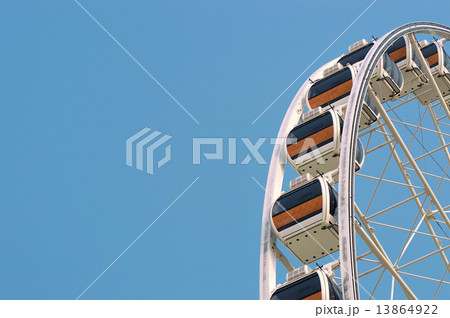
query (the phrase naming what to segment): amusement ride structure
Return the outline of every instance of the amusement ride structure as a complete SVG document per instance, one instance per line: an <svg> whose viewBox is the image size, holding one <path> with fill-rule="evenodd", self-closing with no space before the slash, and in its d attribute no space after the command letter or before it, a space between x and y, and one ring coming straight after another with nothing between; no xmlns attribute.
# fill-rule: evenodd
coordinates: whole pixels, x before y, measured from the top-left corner
<svg viewBox="0 0 450 318"><path fill-rule="evenodd" d="M450 39L450 28L441 24L426 22L415 22L398 27L378 39L360 41L350 46L347 52L316 70L300 88L287 111L278 134L286 142L274 146L266 188L263 212L260 260L260 299L412 299L441 297L450 291L450 264L447 256L450 245L450 154L448 149L450 136L450 59L445 50L445 42ZM288 185L284 180L292 173L298 174ZM278 262L284 266L276 268ZM286 273L286 281L281 274Z"/></svg>

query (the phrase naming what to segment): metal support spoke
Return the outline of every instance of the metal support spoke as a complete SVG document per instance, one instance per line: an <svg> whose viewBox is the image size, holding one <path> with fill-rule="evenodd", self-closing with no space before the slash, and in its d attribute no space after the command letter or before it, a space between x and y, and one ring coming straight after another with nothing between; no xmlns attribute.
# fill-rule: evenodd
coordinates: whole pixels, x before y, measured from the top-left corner
<svg viewBox="0 0 450 318"><path fill-rule="evenodd" d="M358 176L370 179L382 181L388 183L404 186L409 187L411 187L407 184L396 181L386 179L382 178L378 178L373 176L366 175L359 173L355 173L356 176ZM423 187L415 186L411 186L414 188L423 190L424 189Z"/></svg>
<svg viewBox="0 0 450 318"><path fill-rule="evenodd" d="M287 259L284 255L278 248L279 247L274 246L274 248L276 255L277 259L283 264L288 271L292 271L295 269Z"/></svg>
<svg viewBox="0 0 450 318"><path fill-rule="evenodd" d="M425 192L421 192L421 193L415 195L402 201L387 208L373 214L367 217L367 220L369 220L377 216L386 212L399 206L417 198L425 194Z"/></svg>
<svg viewBox="0 0 450 318"><path fill-rule="evenodd" d="M398 273L413 277L419 278L436 282L440 282L440 280L428 277L423 276L410 273L404 272L400 272ZM449 285L450 285L450 282L442 281L442 283Z"/></svg>
<svg viewBox="0 0 450 318"><path fill-rule="evenodd" d="M445 222L438 220L434 218L430 218L431 221L438 223L445 224Z"/></svg>
<svg viewBox="0 0 450 318"><path fill-rule="evenodd" d="M384 266L382 265L380 265L367 271L363 273L358 275L358 278L360 278L368 275L382 268L384 268Z"/></svg>
<svg viewBox="0 0 450 318"><path fill-rule="evenodd" d="M404 228L392 225L390 225L374 221L368 221L368 223L382 226L404 231L409 232L426 236L431 237L434 239L439 239L443 240L450 241L450 238L448 238L423 232L416 231L412 231L409 229ZM448 265L448 260L447 263Z"/></svg>
<svg viewBox="0 0 450 318"><path fill-rule="evenodd" d="M397 120L391 119L392 121L393 122L401 124L412 127L418 129L419 129L430 132L440 135L450 137L450 134L443 133L439 131L434 130L420 126L419 126L412 124L404 122Z"/></svg>
<svg viewBox="0 0 450 318"><path fill-rule="evenodd" d="M373 132L374 131L371 131L368 138L365 149L364 150L367 155L367 153L369 145Z"/></svg>
<svg viewBox="0 0 450 318"><path fill-rule="evenodd" d="M365 257L371 254L373 254L373 253L370 249L369 251L364 253L357 257L357 260L360 260Z"/></svg>
<svg viewBox="0 0 450 318"><path fill-rule="evenodd" d="M422 159L433 154L434 153L440 150L445 149L450 145L450 143L441 146L433 150L414 159L414 161L417 161ZM404 164L405 166L411 164L411 162L407 162L409 163Z"/></svg>
<svg viewBox="0 0 450 318"><path fill-rule="evenodd" d="M430 212L427 214L430 216L432 216L439 213L437 210L434 210ZM444 207L444 210L448 210L450 208L450 204L449 206ZM450 211L446 211L446 213L450 213Z"/></svg>
<svg viewBox="0 0 450 318"><path fill-rule="evenodd" d="M400 270L407 267L412 265L427 258L432 256L436 254L444 251L449 248L450 248L450 245L432 252L427 254L408 263L398 267L397 269Z"/></svg>
<svg viewBox="0 0 450 318"><path fill-rule="evenodd" d="M379 261L363 258L359 259L362 261L373 263L380 264L380 263Z"/></svg>
<svg viewBox="0 0 450 318"><path fill-rule="evenodd" d="M366 150L365 153L367 155L374 151L379 149L393 142L396 142L394 141L396 140L392 139L388 141L369 150Z"/></svg>
<svg viewBox="0 0 450 318"><path fill-rule="evenodd" d="M441 286L447 272L447 269L445 269L445 270L442 277L440 282L439 283L437 288L434 294L432 299L434 300Z"/></svg>
<svg viewBox="0 0 450 318"><path fill-rule="evenodd" d="M372 299L375 292L384 274L386 270L386 268L384 268L380 276L377 281L377 282L374 287L374 289L373 289L371 294L369 298L369 300Z"/></svg>
<svg viewBox="0 0 450 318"><path fill-rule="evenodd" d="M392 135L386 132L378 131L380 130L375 130L374 132L378 133L386 137L386 136L388 137L392 137ZM382 125L381 125L378 127L385 126L385 124L384 124Z"/></svg>
<svg viewBox="0 0 450 318"><path fill-rule="evenodd" d="M450 179L440 176L425 172L421 172L425 175L440 179L442 179L446 181L450 181ZM414 169L408 167L404 167L405 169L410 171L414 171ZM445 174L444 175L445 177Z"/></svg>

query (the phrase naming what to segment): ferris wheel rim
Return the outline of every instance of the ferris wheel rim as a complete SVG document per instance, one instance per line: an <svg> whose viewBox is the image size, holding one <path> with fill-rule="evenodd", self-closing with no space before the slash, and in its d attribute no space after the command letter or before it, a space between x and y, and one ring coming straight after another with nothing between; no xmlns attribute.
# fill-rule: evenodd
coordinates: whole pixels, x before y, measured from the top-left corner
<svg viewBox="0 0 450 318"><path fill-rule="evenodd" d="M275 275L272 269L276 260L275 252L271 251L272 250L276 240L270 226L270 210L272 206L274 198L281 192L281 186L285 165L282 159L283 153L281 143L275 143L269 168L269 171L266 184L262 223L260 257L260 299L268 299L270 292L276 287ZM299 106L299 101L303 98L307 91L308 87L307 83L304 83L297 93L290 105L286 113L276 139L280 140L285 137L289 130L294 126L298 119L294 120L297 112L303 111ZM336 62L338 58L327 63L318 69L310 78L313 79L319 75L321 71Z"/></svg>
<svg viewBox="0 0 450 318"><path fill-rule="evenodd" d="M367 54L356 77L354 85L349 97L346 116L344 120L344 126L342 135L341 156L339 167L339 220L340 218L339 226L340 260L342 283L343 297L348 300L359 299L359 290L357 280L356 251L355 243L354 216L354 166L356 151L356 145L358 129L358 125L365 95L368 90L368 81L381 57L394 42L399 38L407 34L424 33L429 34L435 32L440 36L450 39L450 28L444 25L430 22L412 22L399 27L389 32L376 42Z"/></svg>

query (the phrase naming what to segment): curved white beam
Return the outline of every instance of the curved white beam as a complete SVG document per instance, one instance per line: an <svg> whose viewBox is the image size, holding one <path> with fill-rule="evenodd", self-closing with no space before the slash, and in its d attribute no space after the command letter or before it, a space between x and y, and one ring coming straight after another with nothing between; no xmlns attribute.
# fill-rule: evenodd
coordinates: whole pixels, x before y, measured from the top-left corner
<svg viewBox="0 0 450 318"><path fill-rule="evenodd" d="M353 206L354 202L354 165L356 153L356 145L358 129L358 125L363 102L366 94L370 79L379 60L389 47L401 36L413 33L423 33L436 35L450 40L450 28L440 24L428 22L413 22L402 26L391 31L378 40L368 53L365 58L360 70L355 79L352 91L349 98L343 131L342 139L339 172L339 229L341 273L343 294L345 300L359 299L359 294L357 280L356 253L356 248L355 243Z"/></svg>
<svg viewBox="0 0 450 318"><path fill-rule="evenodd" d="M275 248L271 248L276 245L276 238L271 229L270 221L272 205L281 193L283 179L286 160L282 144L276 143L273 151L266 185L263 211L261 237L260 256L260 299L268 299L271 293L276 286L276 255ZM308 81L302 85L290 105L283 120L282 124L278 133L278 140L285 138L291 129L297 124L304 105L303 100L305 97L308 87L312 84ZM321 76L324 69L336 63L337 58L318 69L310 78L314 81Z"/></svg>

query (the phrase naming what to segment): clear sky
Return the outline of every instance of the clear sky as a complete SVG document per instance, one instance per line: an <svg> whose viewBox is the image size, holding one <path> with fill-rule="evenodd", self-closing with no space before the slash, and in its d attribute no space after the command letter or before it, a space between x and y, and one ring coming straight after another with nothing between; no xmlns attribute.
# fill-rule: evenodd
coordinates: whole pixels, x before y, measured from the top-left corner
<svg viewBox="0 0 450 318"><path fill-rule="evenodd" d="M264 193L251 177L265 185L269 165L258 165L253 157L248 165L228 165L226 146L224 160L203 160L200 165L192 165L192 137L250 138L254 143L260 137L275 137L287 108L298 89L313 71L326 62L347 51L347 46L363 38L378 37L407 22L422 20L449 24L449 1L379 0L322 55L256 122L252 123L349 25L373 1L104 1L78 0L133 57L135 61L73 1L3 1L0 5L1 59L0 130L1 149L0 210L0 299L75 299L170 205L169 209L82 295L81 299L258 299L260 227ZM172 160L151 175L125 165L125 140L146 127L171 136ZM137 61L197 120L198 124L138 65ZM270 160L272 147L267 141L260 149L264 159ZM237 163L241 162L247 153L242 142L238 140ZM199 178L177 201L172 203L198 176ZM164 156L162 148L156 155Z"/></svg>

